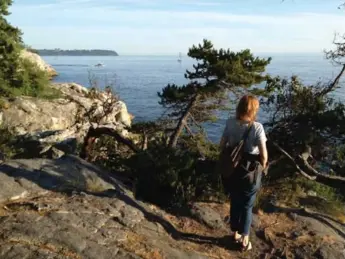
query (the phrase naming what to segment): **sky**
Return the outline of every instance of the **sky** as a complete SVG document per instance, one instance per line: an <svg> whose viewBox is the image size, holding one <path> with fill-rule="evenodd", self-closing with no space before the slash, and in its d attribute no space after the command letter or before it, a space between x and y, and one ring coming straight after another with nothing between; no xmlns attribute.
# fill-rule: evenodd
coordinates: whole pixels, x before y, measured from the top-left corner
<svg viewBox="0 0 345 259"><path fill-rule="evenodd" d="M25 43L35 48L88 49L98 48L116 50L120 55L153 54L171 54L186 53L193 44L201 43L204 38L211 40L217 48L229 48L236 51L248 48L255 52L266 53L290 53L311 52L316 53L332 47L332 41L335 33L345 33L345 9L337 9L342 0L191 0L14 0L9 18L10 22L22 30Z"/></svg>

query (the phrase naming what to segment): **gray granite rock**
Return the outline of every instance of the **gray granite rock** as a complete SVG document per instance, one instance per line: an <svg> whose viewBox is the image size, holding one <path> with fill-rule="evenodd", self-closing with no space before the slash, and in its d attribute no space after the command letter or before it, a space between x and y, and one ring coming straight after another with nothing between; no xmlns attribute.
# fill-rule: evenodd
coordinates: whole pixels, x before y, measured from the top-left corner
<svg viewBox="0 0 345 259"><path fill-rule="evenodd" d="M107 182L110 181L109 175L91 164L73 156L64 156L59 159L54 160L46 159L33 159L11 160L0 165L0 178L4 179L0 183L1 188L0 195L0 200L12 199L16 197L21 197L25 196L27 192L36 193L40 193L45 190L57 190L61 191L72 190L77 190L93 192L102 192L111 189L115 189L113 182Z"/></svg>
<svg viewBox="0 0 345 259"><path fill-rule="evenodd" d="M315 257L321 259L340 259L345 258L345 248L343 247L333 245L333 246L325 244L321 246L315 254Z"/></svg>
<svg viewBox="0 0 345 259"><path fill-rule="evenodd" d="M56 160L43 159L21 160L10 160L0 166L0 194L3 210L0 215L0 259L45 258L99 259L176 258L187 258L202 259L206 257L196 252L187 250L171 237L171 233L164 226L167 222L161 217L151 211L150 206L133 198L133 194L107 173L92 165L76 157L70 156L65 156ZM69 195L59 192L66 183L77 181L82 184L72 185L78 190ZM89 181L101 188L96 190L88 185Z"/></svg>
<svg viewBox="0 0 345 259"><path fill-rule="evenodd" d="M226 225L225 225L224 221L219 213L213 209L209 207L203 206L200 204L195 203L191 205L191 207L190 211L192 216L201 223L202 223L213 229L226 229Z"/></svg>
<svg viewBox="0 0 345 259"><path fill-rule="evenodd" d="M123 202L126 200L124 196L118 199L87 195L82 198L78 196L69 197L61 194L51 193L35 199L34 203L50 203L55 205L43 213L33 209L20 210L20 202L17 207L8 205L9 216L0 225L1 236L0 241L0 258L94 258L140 258L140 250L148 254L153 251L158 251L166 258L206 258L194 252L178 248L175 241L166 233L158 232L159 227L147 219L144 214L147 208L140 209Z"/></svg>
<svg viewBox="0 0 345 259"><path fill-rule="evenodd" d="M60 259L65 258L108 259L117 258L122 259L181 258L204 259L212 248L211 258L228 258L217 253L224 250L220 236L229 231L219 213L206 204L193 204L191 211L194 217L214 230L204 228L212 234L207 235L190 233L183 223L189 222L191 229L195 226L193 220L178 219L158 208L137 200L133 197L133 193L109 173L77 157L71 156L64 156L58 159L9 160L0 165L0 259L28 259L45 258ZM297 248L292 251L296 258L309 258L314 253L315 258L342 258L344 247L344 226L324 217L322 221L299 215L294 222L300 227L292 231L314 232L313 236L331 236L337 242L328 247L324 244L316 249L306 246ZM259 217L254 216L253 225L257 228L262 228ZM239 254L230 252L230 258L238 258ZM260 240L253 238L256 248ZM304 236L296 232L296 238ZM294 238L291 232L287 237Z"/></svg>
<svg viewBox="0 0 345 259"><path fill-rule="evenodd" d="M123 136L135 139L135 134L130 134L128 129L131 125L134 116L128 112L126 104L110 93L103 91L93 91L75 83L54 83L49 86L58 90L61 94L59 98L49 100L24 96L20 96L6 100L6 109L0 110L0 125L5 128L8 128L12 134L16 135L18 139L15 144L16 149L21 150L16 158L56 158L60 157L64 154L75 154L77 151L77 144L82 143L87 133L91 127L105 127L116 131Z"/></svg>

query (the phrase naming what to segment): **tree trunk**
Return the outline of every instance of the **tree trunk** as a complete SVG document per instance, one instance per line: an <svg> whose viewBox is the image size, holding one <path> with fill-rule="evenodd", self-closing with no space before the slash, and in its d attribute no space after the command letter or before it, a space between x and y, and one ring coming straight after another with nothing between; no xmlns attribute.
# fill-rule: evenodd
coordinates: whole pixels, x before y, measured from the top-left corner
<svg viewBox="0 0 345 259"><path fill-rule="evenodd" d="M199 95L195 95L190 101L190 102L187 107L180 119L170 139L169 144L168 146L173 148L176 147L178 140L187 122L190 112L197 100L198 96Z"/></svg>

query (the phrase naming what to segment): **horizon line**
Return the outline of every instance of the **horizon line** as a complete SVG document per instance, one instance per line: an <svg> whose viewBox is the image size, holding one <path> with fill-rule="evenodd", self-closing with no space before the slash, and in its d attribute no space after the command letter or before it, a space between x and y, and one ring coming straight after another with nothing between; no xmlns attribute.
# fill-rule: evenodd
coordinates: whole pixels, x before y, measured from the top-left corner
<svg viewBox="0 0 345 259"><path fill-rule="evenodd" d="M256 52L252 51L253 54L285 54L289 55L294 54L313 54L324 55L324 52L322 51L317 51L319 52L313 51L314 52L304 51L296 51L284 52L274 51L270 52L266 51L258 51ZM132 56L178 56L179 53L173 54L175 53L127 53L121 54L114 50L112 51L117 52L118 56L115 57ZM188 57L187 53L182 53L181 51L181 55L185 57ZM83 50L81 49L72 49L75 50ZM106 50L104 49L97 49L100 50ZM64 56L68 57L69 56L64 55ZM44 56L46 55L41 55ZM53 55L48 55L51 56ZM60 55L55 55L58 56ZM72 56L74 55L69 55Z"/></svg>

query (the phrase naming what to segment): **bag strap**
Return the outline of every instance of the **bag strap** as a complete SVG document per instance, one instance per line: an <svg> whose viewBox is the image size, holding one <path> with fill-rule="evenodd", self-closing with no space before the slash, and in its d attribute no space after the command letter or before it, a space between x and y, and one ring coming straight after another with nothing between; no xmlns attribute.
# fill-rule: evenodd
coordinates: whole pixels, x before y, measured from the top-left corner
<svg viewBox="0 0 345 259"><path fill-rule="evenodd" d="M250 122L249 126L244 133L242 137L242 140L245 142L247 139L250 131L254 123L252 122Z"/></svg>

